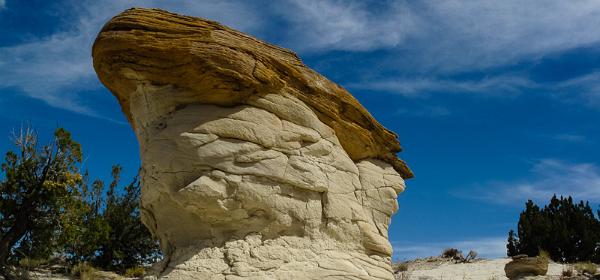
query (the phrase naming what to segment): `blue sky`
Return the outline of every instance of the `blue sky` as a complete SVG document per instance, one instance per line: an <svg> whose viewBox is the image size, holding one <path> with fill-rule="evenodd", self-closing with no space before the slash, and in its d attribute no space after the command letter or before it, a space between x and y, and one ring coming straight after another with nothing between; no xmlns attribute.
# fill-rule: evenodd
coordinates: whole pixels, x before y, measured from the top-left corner
<svg viewBox="0 0 600 280"><path fill-rule="evenodd" d="M273 1L176 1L0 0L0 138L0 149L5 152L10 146L10 132L28 121L46 137L58 126L67 127L84 146L86 157L85 165L94 177L107 178L113 163L123 164L127 177L133 176L139 165L137 142L116 101L97 80L91 64L91 45L102 24L119 12L131 6L158 7L185 14L216 20L267 41L295 50L307 65L350 90L384 126L398 133L404 149L400 156L409 163L416 175L399 199L400 211L394 218L389 232L397 259L437 254L442 248L453 246L465 250L475 249L483 256L496 257L505 254L504 244L508 230L515 227L519 212L528 198L544 203L555 193L574 196L600 205L600 30L600 1L580 1L378 1L291 0Z"/></svg>

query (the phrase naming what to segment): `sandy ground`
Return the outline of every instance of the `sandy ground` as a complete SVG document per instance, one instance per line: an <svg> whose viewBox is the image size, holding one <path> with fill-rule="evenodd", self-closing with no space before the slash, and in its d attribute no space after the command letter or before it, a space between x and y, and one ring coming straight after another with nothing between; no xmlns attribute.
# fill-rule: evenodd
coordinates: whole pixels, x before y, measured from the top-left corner
<svg viewBox="0 0 600 280"><path fill-rule="evenodd" d="M415 260L408 263L408 271L400 273L396 275L396 280L467 280L471 279L492 280L509 280L505 276L504 267L511 259L476 260L470 263L464 263L456 264L452 260L433 257L429 258ZM74 280L74 278L58 274L53 274L48 271L40 271L30 273L30 279L49 280ZM541 277L531 277L527 279L554 279L558 280L563 270L567 269L567 265L554 263L550 263L547 276ZM119 277L115 274L107 272L98 272L96 279L128 279Z"/></svg>
<svg viewBox="0 0 600 280"><path fill-rule="evenodd" d="M426 259L409 263L408 270L398 275L396 279L401 280L452 280L474 279L489 280L505 280L509 279L505 276L504 267L510 260L510 259L479 260L472 263L456 264L450 261L446 261L431 259ZM531 279L559 279L562 272L567 266L555 263L550 263L548 272L546 277L536 278Z"/></svg>

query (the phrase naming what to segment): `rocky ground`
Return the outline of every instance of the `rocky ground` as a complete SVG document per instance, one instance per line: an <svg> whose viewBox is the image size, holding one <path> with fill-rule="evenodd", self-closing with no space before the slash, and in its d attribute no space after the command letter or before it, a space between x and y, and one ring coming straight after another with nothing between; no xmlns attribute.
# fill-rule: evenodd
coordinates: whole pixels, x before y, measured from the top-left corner
<svg viewBox="0 0 600 280"><path fill-rule="evenodd" d="M87 273L83 276L73 276L66 272L66 268L64 266L57 265L50 267L37 268L30 271L25 271L21 270L16 277L18 279L45 280L77 280L81 279L86 280L128 280L141 279L139 278L128 278L109 271L92 271ZM0 276L0 280L4 280L4 277Z"/></svg>
<svg viewBox="0 0 600 280"><path fill-rule="evenodd" d="M511 260L507 258L487 260L488 259L478 259L468 263L457 263L452 259L436 257L429 257L396 264L394 270L404 270L399 271L395 274L396 280L466 280L470 279L479 280L509 280L505 275L504 266ZM61 273L59 269L53 267L39 269L28 273L27 279L52 280L68 280L83 279L106 280L125 280L142 279L140 278L127 278L116 274L112 272L100 271L95 271L92 278L83 278L70 276L65 273ZM524 279L549 280L547 279L574 280L600 279L600 271L594 276L585 276L561 277L563 272L569 269L570 265L551 262L548 267L548 272L546 276L530 277ZM146 277L143 279L157 279L152 277ZM0 280L4 279L0 275Z"/></svg>
<svg viewBox="0 0 600 280"><path fill-rule="evenodd" d="M397 280L423 280L427 279L436 280L459 280L470 279L493 280L503 280L508 279L505 275L504 266L511 260L507 258L488 260L476 260L470 263L456 263L452 260L434 257L405 262L407 270L403 272L399 272L395 275ZM560 279L563 271L567 269L567 265L550 262L547 275L543 277L533 277L527 279ZM590 279L588 278L562 278L563 279Z"/></svg>

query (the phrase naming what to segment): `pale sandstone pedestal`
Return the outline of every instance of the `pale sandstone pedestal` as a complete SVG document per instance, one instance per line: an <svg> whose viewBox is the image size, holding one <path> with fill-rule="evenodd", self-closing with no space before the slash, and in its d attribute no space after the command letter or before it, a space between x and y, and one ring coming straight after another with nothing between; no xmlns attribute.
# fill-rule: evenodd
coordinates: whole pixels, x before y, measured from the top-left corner
<svg viewBox="0 0 600 280"><path fill-rule="evenodd" d="M112 19L99 34L93 49L94 65L100 79L117 97L139 140L142 160L142 215L144 223L160 240L166 258L160 276L171 279L393 279L390 262L392 251L388 238L389 219L398 210L396 195L404 190L404 178L410 178L413 174L396 155L400 147L395 135L381 126L348 92L304 66L293 53L257 40L216 23L157 10L131 9Z"/></svg>

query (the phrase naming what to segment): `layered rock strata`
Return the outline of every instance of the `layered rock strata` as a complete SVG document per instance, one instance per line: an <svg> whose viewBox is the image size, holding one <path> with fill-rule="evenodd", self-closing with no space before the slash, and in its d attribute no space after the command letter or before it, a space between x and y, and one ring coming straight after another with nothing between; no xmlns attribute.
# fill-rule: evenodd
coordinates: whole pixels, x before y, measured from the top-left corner
<svg viewBox="0 0 600 280"><path fill-rule="evenodd" d="M263 42L214 22L178 15L155 9L130 9L115 17L104 26L93 47L94 66L101 81L116 96L135 131L139 142L142 161L142 217L145 224L160 240L166 259L159 276L174 279L393 279L390 263L392 251L387 234L391 217L398 209L397 194L404 190L404 179L412 177L411 171L395 154L401 149L395 134L382 127L348 92L306 67L292 52Z"/></svg>

